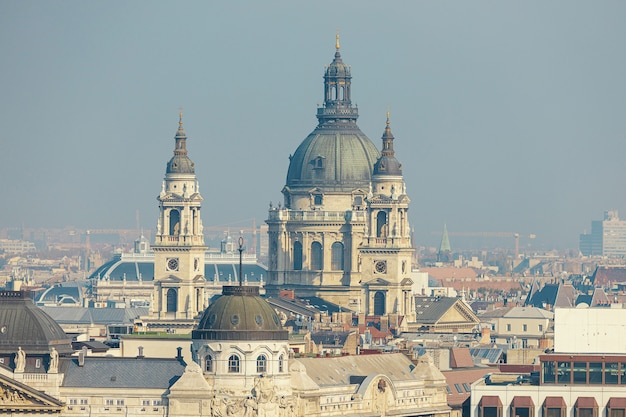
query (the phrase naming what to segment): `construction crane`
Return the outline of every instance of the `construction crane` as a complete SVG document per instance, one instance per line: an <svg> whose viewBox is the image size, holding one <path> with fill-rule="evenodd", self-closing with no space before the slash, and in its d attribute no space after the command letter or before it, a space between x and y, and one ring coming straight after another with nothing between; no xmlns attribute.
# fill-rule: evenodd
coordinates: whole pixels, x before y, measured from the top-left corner
<svg viewBox="0 0 626 417"><path fill-rule="evenodd" d="M525 235L521 235L515 232L448 232L448 236L467 237L489 237L504 238L513 237L515 242L515 259L519 258L519 247L520 237L523 237L531 239L535 239L537 235L533 234ZM441 235L441 232L432 232L433 235Z"/></svg>

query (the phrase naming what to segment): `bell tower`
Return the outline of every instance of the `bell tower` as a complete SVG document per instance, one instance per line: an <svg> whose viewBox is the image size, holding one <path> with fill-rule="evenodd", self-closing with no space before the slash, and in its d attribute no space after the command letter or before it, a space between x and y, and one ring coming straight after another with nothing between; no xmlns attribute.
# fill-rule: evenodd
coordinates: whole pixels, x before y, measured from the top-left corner
<svg viewBox="0 0 626 417"><path fill-rule="evenodd" d="M390 126L389 112L387 114L386 126L382 136L382 148L381 155L374 166L371 189L366 198L367 214L367 230L363 244L359 249L362 260L363 275L369 278L363 282L366 314L382 315L397 314L405 316L409 321L414 320L414 304L412 292L411 268L414 250L412 246L408 216L408 211L410 200L406 193L401 164L395 157L394 138Z"/></svg>
<svg viewBox="0 0 626 417"><path fill-rule="evenodd" d="M155 251L154 270L154 290L150 316L158 321L151 324L152 328L162 321L161 326L167 326L169 321L190 321L203 312L205 307L204 296L204 263L206 248L204 242L203 229L200 213L202 198L195 172L194 164L188 156L186 146L187 138L183 125L181 112L175 139L174 155L167 164L166 172L160 193L157 198L159 210L155 240L151 248Z"/></svg>

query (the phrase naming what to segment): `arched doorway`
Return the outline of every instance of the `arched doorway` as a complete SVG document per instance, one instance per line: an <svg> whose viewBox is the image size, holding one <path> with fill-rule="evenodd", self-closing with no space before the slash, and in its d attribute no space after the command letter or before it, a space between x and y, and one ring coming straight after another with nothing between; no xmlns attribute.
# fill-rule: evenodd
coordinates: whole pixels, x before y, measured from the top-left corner
<svg viewBox="0 0 626 417"><path fill-rule="evenodd" d="M176 289L171 288L167 290L166 299L166 311L169 312L176 312L177 310L177 293Z"/></svg>
<svg viewBox="0 0 626 417"><path fill-rule="evenodd" d="M385 293L381 291L379 291L375 293L374 298L374 315L378 316L382 316L385 315Z"/></svg>

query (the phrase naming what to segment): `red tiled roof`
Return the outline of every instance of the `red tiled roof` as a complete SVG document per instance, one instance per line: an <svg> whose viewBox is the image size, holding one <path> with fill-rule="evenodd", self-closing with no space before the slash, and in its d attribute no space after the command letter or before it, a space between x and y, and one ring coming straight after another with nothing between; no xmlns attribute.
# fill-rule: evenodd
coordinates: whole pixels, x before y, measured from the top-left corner
<svg viewBox="0 0 626 417"><path fill-rule="evenodd" d="M511 406L521 408L534 407L534 403L531 397L529 396L515 396L511 402Z"/></svg>
<svg viewBox="0 0 626 417"><path fill-rule="evenodd" d="M618 267L598 266L594 274L594 285L604 287L609 285L609 283L613 283L626 282L626 267Z"/></svg>
<svg viewBox="0 0 626 417"><path fill-rule="evenodd" d="M448 371L443 371L442 373L446 379L446 382L450 390L447 396L448 405L453 406L460 406L470 397L470 393L466 391L463 384L467 384L469 386L476 381L482 378L491 371L487 368L472 368L470 369L463 369ZM463 392L459 394L454 385L457 384L462 388Z"/></svg>
<svg viewBox="0 0 626 417"><path fill-rule="evenodd" d="M442 267L438 268L421 268L419 272L426 272L433 278L438 280L443 279L456 278L460 279L464 279L469 278L474 279L478 276L475 270L471 268Z"/></svg>
<svg viewBox="0 0 626 417"><path fill-rule="evenodd" d="M584 408L595 408L599 407L594 397L578 397L576 403L575 402L575 407Z"/></svg>
<svg viewBox="0 0 626 417"><path fill-rule="evenodd" d="M564 397L557 396L559 397L546 397L544 401L544 407L557 408L566 407L566 404L563 398Z"/></svg>
<svg viewBox="0 0 626 417"><path fill-rule="evenodd" d="M464 347L462 348L452 348L450 352L451 356L450 357L450 368L462 368L473 367L474 363L470 353L469 348Z"/></svg>
<svg viewBox="0 0 626 417"><path fill-rule="evenodd" d="M487 395L482 397L479 403L479 405L483 406L484 407L502 407L502 403L499 396L487 396Z"/></svg>
<svg viewBox="0 0 626 417"><path fill-rule="evenodd" d="M608 402L607 406L610 408L626 408L626 398L620 397L611 397Z"/></svg>

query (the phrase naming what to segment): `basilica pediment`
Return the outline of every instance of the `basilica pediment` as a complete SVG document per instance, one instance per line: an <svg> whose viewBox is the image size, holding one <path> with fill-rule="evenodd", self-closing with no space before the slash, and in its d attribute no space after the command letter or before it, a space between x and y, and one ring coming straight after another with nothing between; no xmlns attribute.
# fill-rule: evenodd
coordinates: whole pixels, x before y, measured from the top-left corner
<svg viewBox="0 0 626 417"><path fill-rule="evenodd" d="M404 286L410 286L415 282L409 278L405 278L401 281L401 285Z"/></svg>
<svg viewBox="0 0 626 417"><path fill-rule="evenodd" d="M193 278L193 282L197 283L198 282L205 282L206 280L203 275L197 275Z"/></svg>
<svg viewBox="0 0 626 417"><path fill-rule="evenodd" d="M173 275L169 275L169 276L159 281L162 283L178 283L182 282L182 279L177 277Z"/></svg>
<svg viewBox="0 0 626 417"><path fill-rule="evenodd" d="M371 280L370 280L363 283L364 286L387 286L390 284L389 281L385 280L381 278L376 278Z"/></svg>
<svg viewBox="0 0 626 417"><path fill-rule="evenodd" d="M31 411L46 412L59 411L63 408L63 403L52 397L8 377L0 375L0 410L9 408L18 411Z"/></svg>

